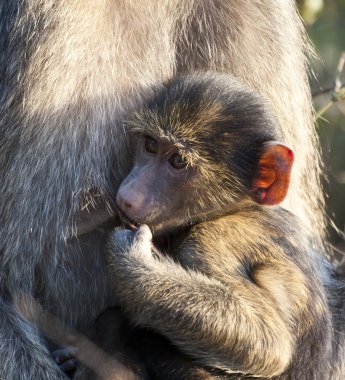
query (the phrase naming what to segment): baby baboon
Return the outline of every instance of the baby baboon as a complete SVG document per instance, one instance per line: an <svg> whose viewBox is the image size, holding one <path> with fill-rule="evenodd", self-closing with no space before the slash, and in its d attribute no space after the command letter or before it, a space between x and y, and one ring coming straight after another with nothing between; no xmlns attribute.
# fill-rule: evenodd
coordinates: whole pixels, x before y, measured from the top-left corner
<svg viewBox="0 0 345 380"><path fill-rule="evenodd" d="M114 232L109 245L109 259L115 292L130 320L137 326L151 329L163 335L183 352L191 356L200 365L220 369L226 373L268 378L291 379L335 379L333 370L340 366L338 355L344 347L331 344L345 331L333 328L332 315L340 314L327 299L327 286L332 286L333 295L344 285L335 282L333 269L320 256L317 248L294 215L278 205L287 193L293 157L291 149L278 142L281 138L271 112L264 100L232 77L209 73L179 77L166 83L156 94L127 124L137 139L137 149L133 168L117 192L117 203L126 217L139 226L136 232L126 231Z"/></svg>

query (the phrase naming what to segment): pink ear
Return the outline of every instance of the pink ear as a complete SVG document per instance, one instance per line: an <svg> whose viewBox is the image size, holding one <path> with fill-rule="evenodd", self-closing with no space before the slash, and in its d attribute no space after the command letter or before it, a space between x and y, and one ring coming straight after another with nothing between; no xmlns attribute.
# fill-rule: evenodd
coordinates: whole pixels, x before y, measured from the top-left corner
<svg viewBox="0 0 345 380"><path fill-rule="evenodd" d="M252 183L253 198L257 203L267 205L273 205L278 204L284 200L288 190L291 170L294 159L293 151L288 147L280 143L272 141L265 143L262 154L259 160L257 171Z"/></svg>

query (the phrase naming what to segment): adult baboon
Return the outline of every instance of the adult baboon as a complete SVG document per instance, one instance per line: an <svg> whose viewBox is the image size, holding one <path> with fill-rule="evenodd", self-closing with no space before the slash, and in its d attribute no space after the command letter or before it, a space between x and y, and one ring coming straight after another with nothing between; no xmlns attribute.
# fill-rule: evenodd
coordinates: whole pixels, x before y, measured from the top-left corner
<svg viewBox="0 0 345 380"><path fill-rule="evenodd" d="M12 307L13 300L21 293L33 295L45 308L69 325L84 331L101 310L114 303L106 273L103 253L104 231L89 226L79 238L72 233L78 220L89 220L81 210L98 210L98 204L107 204L106 198L115 194L116 186L127 172L130 149L121 122L123 115L149 93L149 87L170 77L175 73L209 69L231 73L268 98L278 119L284 139L295 151L297 158L292 180L292 190L285 205L322 237L323 232L322 201L319 186L319 162L306 75L305 55L308 49L300 21L292 0L237 1L233 0L167 0L156 2L109 0L3 0L0 5L0 79L1 83L0 106L0 163L1 220L0 241L1 260L0 347L0 376L7 379L60 378L64 376L52 360L41 336L34 325L21 319Z"/></svg>

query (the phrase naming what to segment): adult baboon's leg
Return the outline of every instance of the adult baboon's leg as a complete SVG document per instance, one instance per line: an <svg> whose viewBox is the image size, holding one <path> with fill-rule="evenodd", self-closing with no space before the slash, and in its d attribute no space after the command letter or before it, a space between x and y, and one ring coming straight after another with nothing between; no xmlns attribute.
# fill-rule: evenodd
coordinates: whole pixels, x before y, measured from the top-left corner
<svg viewBox="0 0 345 380"><path fill-rule="evenodd" d="M37 380L38 379L67 379L67 377L53 361L44 341L39 335L36 327L29 322L22 319L13 309L11 305L4 301L0 301L0 378L8 380L13 379Z"/></svg>

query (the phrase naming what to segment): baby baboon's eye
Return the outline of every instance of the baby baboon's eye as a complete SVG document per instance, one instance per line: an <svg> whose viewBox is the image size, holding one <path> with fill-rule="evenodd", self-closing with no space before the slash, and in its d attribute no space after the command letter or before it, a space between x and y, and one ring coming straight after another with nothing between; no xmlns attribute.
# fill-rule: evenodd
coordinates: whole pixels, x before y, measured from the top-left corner
<svg viewBox="0 0 345 380"><path fill-rule="evenodd" d="M169 158L169 162L173 168L174 167L176 169L182 169L186 167L187 166L187 162L186 162L185 158L183 158L180 154L176 153Z"/></svg>
<svg viewBox="0 0 345 380"><path fill-rule="evenodd" d="M145 137L145 148L147 152L155 154L158 150L158 142L154 139L150 137Z"/></svg>

